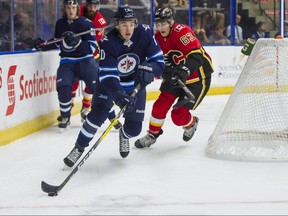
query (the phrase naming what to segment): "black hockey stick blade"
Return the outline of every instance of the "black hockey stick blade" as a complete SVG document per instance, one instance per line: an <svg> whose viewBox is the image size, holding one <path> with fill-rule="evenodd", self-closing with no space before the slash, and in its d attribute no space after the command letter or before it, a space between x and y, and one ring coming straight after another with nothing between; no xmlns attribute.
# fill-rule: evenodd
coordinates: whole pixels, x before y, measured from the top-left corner
<svg viewBox="0 0 288 216"><path fill-rule="evenodd" d="M61 190L60 186L54 186L47 183L43 181L41 183L41 187L42 191L48 193L48 194L51 193L57 193Z"/></svg>

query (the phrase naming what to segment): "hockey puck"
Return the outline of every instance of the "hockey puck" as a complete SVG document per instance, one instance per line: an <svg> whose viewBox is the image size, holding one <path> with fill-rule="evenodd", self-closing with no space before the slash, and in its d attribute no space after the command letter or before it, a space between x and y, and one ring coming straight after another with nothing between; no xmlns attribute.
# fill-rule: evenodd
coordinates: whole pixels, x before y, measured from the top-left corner
<svg viewBox="0 0 288 216"><path fill-rule="evenodd" d="M49 196L53 197L51 196L57 196L58 195L57 192L49 192L48 195Z"/></svg>

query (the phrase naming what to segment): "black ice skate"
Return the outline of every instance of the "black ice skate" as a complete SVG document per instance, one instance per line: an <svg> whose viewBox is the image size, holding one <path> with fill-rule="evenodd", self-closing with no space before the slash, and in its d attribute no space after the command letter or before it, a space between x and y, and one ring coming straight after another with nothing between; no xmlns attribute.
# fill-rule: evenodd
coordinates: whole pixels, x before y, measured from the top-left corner
<svg viewBox="0 0 288 216"><path fill-rule="evenodd" d="M122 128L119 132L119 151L122 158L126 158L128 155L130 151L129 140L129 139L124 137L123 130Z"/></svg>
<svg viewBox="0 0 288 216"><path fill-rule="evenodd" d="M149 147L156 142L157 138L162 134L163 134L163 130L161 129L157 135L155 135L151 134L148 130L148 133L143 137L137 140L134 145L138 148L142 148Z"/></svg>
<svg viewBox="0 0 288 216"><path fill-rule="evenodd" d="M199 119L198 117L194 116L195 120L195 123L191 126L187 128L188 127L183 127L184 131L183 136L183 140L187 142L188 141L193 137L195 132L197 129L197 127Z"/></svg>
<svg viewBox="0 0 288 216"><path fill-rule="evenodd" d="M81 156L82 155L84 151L80 151L78 148L74 147L68 155L68 156L63 159L63 160L66 166L67 165L69 167L73 167L74 165Z"/></svg>
<svg viewBox="0 0 288 216"><path fill-rule="evenodd" d="M69 117L65 117L59 116L57 119L58 123L58 127L61 129L63 129L67 128L70 124L70 118Z"/></svg>

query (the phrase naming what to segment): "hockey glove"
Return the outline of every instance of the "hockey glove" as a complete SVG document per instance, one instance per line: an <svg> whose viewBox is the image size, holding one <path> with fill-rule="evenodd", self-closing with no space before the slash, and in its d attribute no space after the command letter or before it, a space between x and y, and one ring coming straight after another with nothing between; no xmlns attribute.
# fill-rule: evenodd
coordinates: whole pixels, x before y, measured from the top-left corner
<svg viewBox="0 0 288 216"><path fill-rule="evenodd" d="M153 69L149 63L145 62L143 63L138 65L138 68L136 72L136 84L140 83L140 88L143 89L149 84L154 81L154 76Z"/></svg>
<svg viewBox="0 0 288 216"><path fill-rule="evenodd" d="M36 40L35 38L33 42L33 46L36 50L41 51L45 50L42 48L45 47L41 44L44 44L46 41L40 38L36 38Z"/></svg>
<svg viewBox="0 0 288 216"><path fill-rule="evenodd" d="M165 55L164 56L164 62L166 67L169 67L176 64L173 62L172 55L167 54Z"/></svg>
<svg viewBox="0 0 288 216"><path fill-rule="evenodd" d="M183 83L185 83L188 77L191 73L188 67L182 64L181 64L177 66L173 68L173 69L170 81L173 85L178 85L178 82L179 78Z"/></svg>
<svg viewBox="0 0 288 216"><path fill-rule="evenodd" d="M116 99L115 100L115 104L120 107L121 110L126 104L126 108L125 113L132 111L134 107L136 102L136 98L132 96L130 96L124 91L119 90L114 94L116 95L114 95Z"/></svg>
<svg viewBox="0 0 288 216"><path fill-rule="evenodd" d="M80 36L74 36L76 35L72 32L70 31L66 31L68 32L63 33L62 37L64 37L64 41L68 46L73 47L77 46L80 42L81 39Z"/></svg>

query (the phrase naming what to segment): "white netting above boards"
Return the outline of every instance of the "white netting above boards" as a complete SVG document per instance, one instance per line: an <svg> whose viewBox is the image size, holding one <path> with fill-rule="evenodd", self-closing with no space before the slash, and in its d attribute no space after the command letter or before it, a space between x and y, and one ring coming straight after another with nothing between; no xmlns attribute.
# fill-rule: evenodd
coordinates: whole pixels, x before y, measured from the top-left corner
<svg viewBox="0 0 288 216"><path fill-rule="evenodd" d="M255 161L288 161L288 39L259 39L256 43L243 69L232 93L215 128L213 133L210 137L206 149L206 155L212 158L232 160Z"/></svg>

